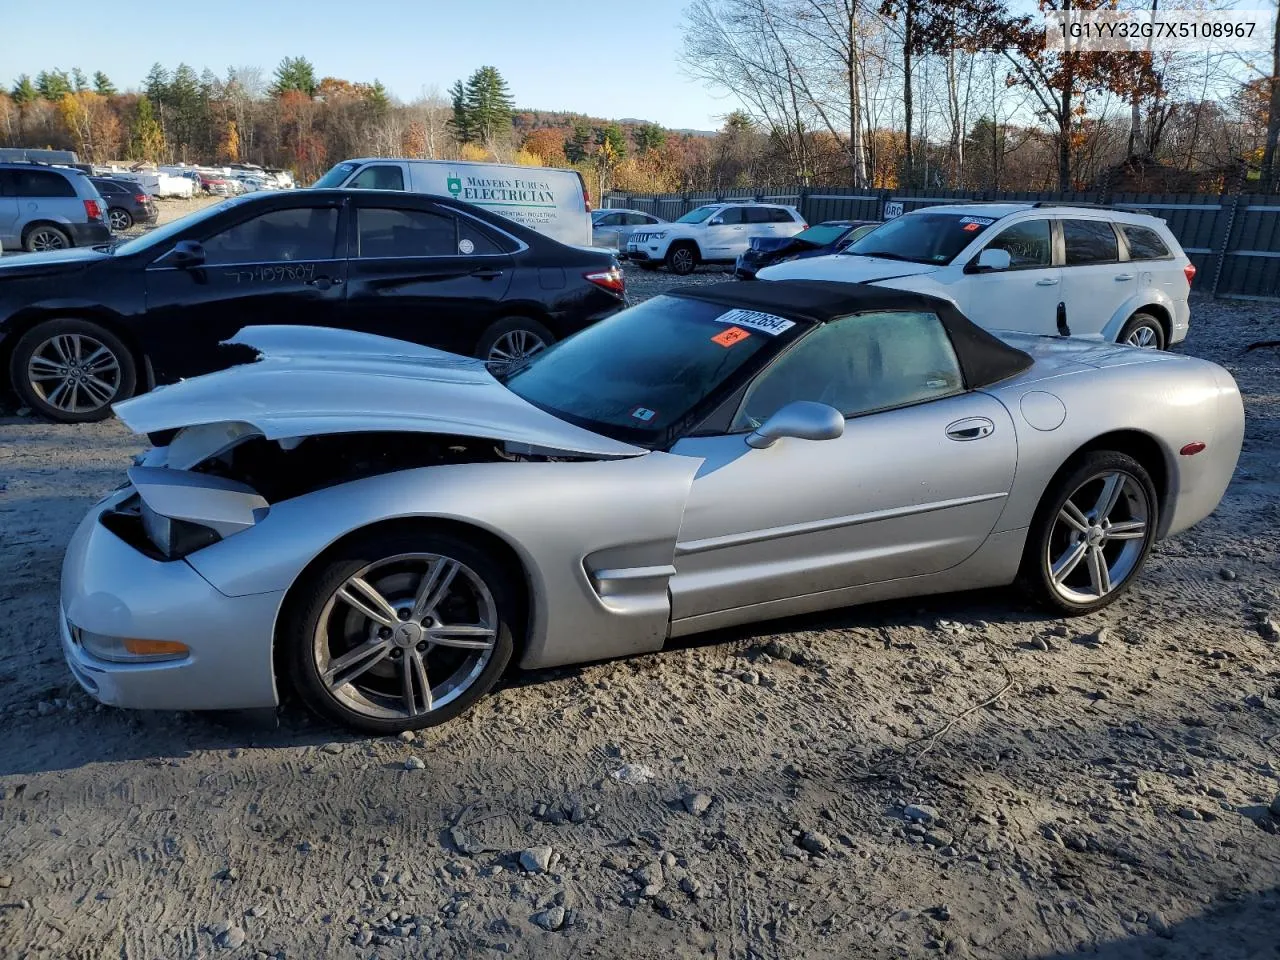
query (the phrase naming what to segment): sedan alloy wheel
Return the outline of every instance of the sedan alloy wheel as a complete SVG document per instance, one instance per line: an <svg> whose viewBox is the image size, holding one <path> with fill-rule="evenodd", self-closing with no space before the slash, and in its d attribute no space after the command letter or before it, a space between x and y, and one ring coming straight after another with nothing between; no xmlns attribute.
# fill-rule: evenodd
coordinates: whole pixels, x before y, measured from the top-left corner
<svg viewBox="0 0 1280 960"><path fill-rule="evenodd" d="M331 595L320 614L312 641L315 670L330 695L347 709L367 719L415 724L463 697L487 669L497 647L500 627L494 593L474 569L452 557L434 553L403 553L368 564L346 579Z"/></svg>
<svg viewBox="0 0 1280 960"><path fill-rule="evenodd" d="M119 395L122 376L120 360L109 346L92 336L84 333L61 333L49 337L36 347L27 363L27 379L32 392L50 406L64 413L79 415L93 414L106 408Z"/></svg>
<svg viewBox="0 0 1280 960"><path fill-rule="evenodd" d="M130 214L125 210L121 208L111 208L108 214L110 226L114 232L123 232L131 228L133 224L133 220Z"/></svg>
<svg viewBox="0 0 1280 960"><path fill-rule="evenodd" d="M491 370L499 370L525 359L546 349L548 344L537 334L529 330L517 328L507 331L496 340L488 352L487 362Z"/></svg>

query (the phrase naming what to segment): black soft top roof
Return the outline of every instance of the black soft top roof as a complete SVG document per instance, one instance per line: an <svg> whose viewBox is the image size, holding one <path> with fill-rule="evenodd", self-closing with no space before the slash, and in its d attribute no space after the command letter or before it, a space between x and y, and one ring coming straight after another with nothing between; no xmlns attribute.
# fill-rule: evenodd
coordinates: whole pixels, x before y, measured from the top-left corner
<svg viewBox="0 0 1280 960"><path fill-rule="evenodd" d="M1033 362L1031 356L1011 346L972 322L948 300L924 294L865 284L806 280L736 281L676 288L666 291L667 295L725 306L764 312L807 323L824 323L854 314L876 311L915 311L936 313L944 326L956 351L968 388L979 388L1008 378L1029 368Z"/></svg>

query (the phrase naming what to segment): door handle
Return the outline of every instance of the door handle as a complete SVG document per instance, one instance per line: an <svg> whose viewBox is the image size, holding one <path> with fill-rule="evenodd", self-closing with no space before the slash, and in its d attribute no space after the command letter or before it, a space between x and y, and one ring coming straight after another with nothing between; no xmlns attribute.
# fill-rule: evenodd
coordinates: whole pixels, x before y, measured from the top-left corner
<svg viewBox="0 0 1280 960"><path fill-rule="evenodd" d="M1058 278L1043 278L1036 281L1036 286L1051 286L1056 284L1059 282Z"/></svg>
<svg viewBox="0 0 1280 960"><path fill-rule="evenodd" d="M946 437L958 441L970 441L984 438L991 435L994 431L994 422L984 417L974 417L955 421L946 427Z"/></svg>
<svg viewBox="0 0 1280 960"><path fill-rule="evenodd" d="M1113 278L1118 282L1121 282L1131 280L1134 278L1134 274L1127 273L1117 275Z"/></svg>
<svg viewBox="0 0 1280 960"><path fill-rule="evenodd" d="M342 278L332 278L323 276L319 276L303 282L320 290L327 290L332 286L337 286L343 283Z"/></svg>
<svg viewBox="0 0 1280 960"><path fill-rule="evenodd" d="M503 275L503 271L495 268L481 268L471 272L471 276L484 279L494 279Z"/></svg>

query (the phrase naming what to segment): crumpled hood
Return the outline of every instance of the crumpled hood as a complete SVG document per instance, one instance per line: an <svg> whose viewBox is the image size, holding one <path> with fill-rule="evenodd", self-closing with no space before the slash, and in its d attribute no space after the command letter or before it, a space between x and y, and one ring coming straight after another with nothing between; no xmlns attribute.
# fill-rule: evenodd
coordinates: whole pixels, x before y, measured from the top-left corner
<svg viewBox="0 0 1280 960"><path fill-rule="evenodd" d="M756 275L762 280L805 279L844 282L866 282L898 277L919 275L936 272L940 267L936 265L845 254L837 254L800 259L786 262L764 268Z"/></svg>
<svg viewBox="0 0 1280 960"><path fill-rule="evenodd" d="M488 372L483 361L389 338L334 329L297 326L248 327L227 342L249 346L261 352L260 360L160 388L114 406L118 417L135 432L147 433L213 423L247 423L270 439L351 432L394 431L454 434L512 442L548 452L616 459L647 453L645 449L616 441L560 420L509 391Z"/></svg>

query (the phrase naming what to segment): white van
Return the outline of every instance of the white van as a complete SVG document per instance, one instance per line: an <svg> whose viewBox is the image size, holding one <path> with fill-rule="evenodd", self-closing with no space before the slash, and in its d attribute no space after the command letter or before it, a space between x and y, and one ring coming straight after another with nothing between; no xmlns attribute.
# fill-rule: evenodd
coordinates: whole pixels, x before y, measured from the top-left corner
<svg viewBox="0 0 1280 960"><path fill-rule="evenodd" d="M473 162L385 158L360 158L340 162L317 180L313 187L381 189L447 196L483 207L566 244L587 247L591 246L590 198L581 174L571 170Z"/></svg>

